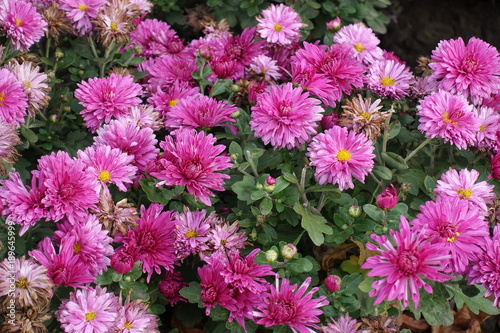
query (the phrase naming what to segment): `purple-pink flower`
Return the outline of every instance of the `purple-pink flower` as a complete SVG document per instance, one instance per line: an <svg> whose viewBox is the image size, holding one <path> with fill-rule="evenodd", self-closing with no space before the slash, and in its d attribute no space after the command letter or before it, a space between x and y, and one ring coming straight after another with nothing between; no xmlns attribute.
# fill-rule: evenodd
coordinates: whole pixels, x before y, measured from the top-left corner
<svg viewBox="0 0 500 333"><path fill-rule="evenodd" d="M185 207L184 213L177 213L175 216L176 223L175 228L175 239L176 237L175 246L178 259L183 259L192 254L197 254L208 249L207 241L209 240L208 233L211 227L209 220L206 219L206 210L196 211L191 211Z"/></svg>
<svg viewBox="0 0 500 333"><path fill-rule="evenodd" d="M90 35L93 27L91 21L96 18L98 13L101 8L106 2L106 0L60 0L60 8L66 13L66 17L72 22L74 31L76 35L81 36Z"/></svg>
<svg viewBox="0 0 500 333"><path fill-rule="evenodd" d="M413 81L413 77L409 69L406 65L394 60L381 60L372 64L369 68L366 78L368 88L372 90L375 94L397 100L407 96L410 90L410 85Z"/></svg>
<svg viewBox="0 0 500 333"><path fill-rule="evenodd" d="M350 47L352 55L358 60L362 62L366 65L368 65L383 58L383 51L378 45L380 41L373 32L373 30L367 27L362 23L355 23L342 27L334 36L334 43L345 44Z"/></svg>
<svg viewBox="0 0 500 333"><path fill-rule="evenodd" d="M0 117L8 124L13 124L24 123L24 117L27 113L28 103L28 98L24 92L21 84L17 79L15 75L7 69L3 68L0 71Z"/></svg>
<svg viewBox="0 0 500 333"><path fill-rule="evenodd" d="M292 8L283 4L276 5L272 4L269 7L261 12L262 17L257 17L258 24L257 25L257 31L261 37L269 43L284 45L290 44L299 40L300 36L300 30L304 25L299 14Z"/></svg>
<svg viewBox="0 0 500 333"><path fill-rule="evenodd" d="M160 56L166 54L176 54L180 52L184 49L183 40L179 38L174 30L165 22L154 19L145 19L139 23L134 31L130 33L130 37L132 45L141 47L141 56L150 58Z"/></svg>

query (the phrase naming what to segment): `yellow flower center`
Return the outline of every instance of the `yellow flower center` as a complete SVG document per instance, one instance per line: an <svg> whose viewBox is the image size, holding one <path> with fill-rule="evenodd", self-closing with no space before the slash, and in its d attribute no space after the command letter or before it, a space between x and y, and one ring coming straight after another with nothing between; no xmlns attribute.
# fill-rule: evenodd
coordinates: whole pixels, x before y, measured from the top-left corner
<svg viewBox="0 0 500 333"><path fill-rule="evenodd" d="M454 236L450 237L447 238L447 241L450 242L454 242L456 241L458 236L460 236L460 233L458 232L456 232Z"/></svg>
<svg viewBox="0 0 500 333"><path fill-rule="evenodd" d="M111 22L110 25L110 29L112 32L116 32L118 28L118 23L114 22Z"/></svg>
<svg viewBox="0 0 500 333"><path fill-rule="evenodd" d="M275 32L280 32L282 29L281 25L279 24L275 24L274 27Z"/></svg>
<svg viewBox="0 0 500 333"><path fill-rule="evenodd" d="M194 238L198 235L196 231L192 230L191 230L185 233L186 238L187 237L190 238Z"/></svg>
<svg viewBox="0 0 500 333"><path fill-rule="evenodd" d="M459 194L461 199L468 198L470 198L472 196L472 192L471 190L467 188L468 189L461 189L457 190L458 195Z"/></svg>
<svg viewBox="0 0 500 333"><path fill-rule="evenodd" d="M87 6L84 4L80 4L78 7L78 9L82 11L86 11L87 10Z"/></svg>
<svg viewBox="0 0 500 333"><path fill-rule="evenodd" d="M370 120L371 118L371 114L368 112L365 111L361 113L360 116L366 120Z"/></svg>
<svg viewBox="0 0 500 333"><path fill-rule="evenodd" d="M0 95L0 106L3 106L5 98L5 93L1 92Z"/></svg>
<svg viewBox="0 0 500 333"><path fill-rule="evenodd" d="M22 277L16 282L16 286L19 288L23 289L27 289L28 285L28 283L27 278L23 277Z"/></svg>
<svg viewBox="0 0 500 333"><path fill-rule="evenodd" d="M365 49L363 45L362 46L361 42L359 42L357 43L353 46L356 51L360 53L364 51Z"/></svg>
<svg viewBox="0 0 500 333"><path fill-rule="evenodd" d="M170 107L174 107L179 101L178 99L174 99L169 101L169 105Z"/></svg>
<svg viewBox="0 0 500 333"><path fill-rule="evenodd" d="M267 73L267 69L265 67L262 71L262 74L266 74Z"/></svg>
<svg viewBox="0 0 500 333"><path fill-rule="evenodd" d="M337 154L337 156L336 156L338 161L349 161L351 158L351 153L348 151L344 149L340 149Z"/></svg>
<svg viewBox="0 0 500 333"><path fill-rule="evenodd" d="M223 239L220 241L220 243L223 247L224 246L227 244L227 240Z"/></svg>
<svg viewBox="0 0 500 333"><path fill-rule="evenodd" d="M101 181L106 182L104 181L108 181L110 180L110 176L111 176L109 171L105 170L104 170L100 172L98 178Z"/></svg>
<svg viewBox="0 0 500 333"><path fill-rule="evenodd" d="M96 315L96 313L94 312L88 312L86 313L85 314L85 319L88 323L89 322L95 319Z"/></svg>
<svg viewBox="0 0 500 333"><path fill-rule="evenodd" d="M384 86L395 85L395 81L392 78L388 77L383 77L381 80L381 84Z"/></svg>
<svg viewBox="0 0 500 333"><path fill-rule="evenodd" d="M124 328L127 329L132 329L132 326L130 322L128 321L127 320L124 324Z"/></svg>
<svg viewBox="0 0 500 333"><path fill-rule="evenodd" d="M483 125L479 127L479 131L482 132L484 132L486 130L487 126Z"/></svg>
<svg viewBox="0 0 500 333"><path fill-rule="evenodd" d="M16 18L16 22L15 25L19 27L21 25L22 21L20 18Z"/></svg>
<svg viewBox="0 0 500 333"><path fill-rule="evenodd" d="M24 81L24 86L29 88L30 86L31 88L31 83L28 81Z"/></svg>
<svg viewBox="0 0 500 333"><path fill-rule="evenodd" d="M451 122L452 126L453 125L457 125L457 122L452 122L453 121L449 118L449 114L448 112L444 112L443 115L443 119L446 125L447 124Z"/></svg>
<svg viewBox="0 0 500 333"><path fill-rule="evenodd" d="M77 242L77 243L74 244L73 247L74 254L79 254L81 251L81 244Z"/></svg>

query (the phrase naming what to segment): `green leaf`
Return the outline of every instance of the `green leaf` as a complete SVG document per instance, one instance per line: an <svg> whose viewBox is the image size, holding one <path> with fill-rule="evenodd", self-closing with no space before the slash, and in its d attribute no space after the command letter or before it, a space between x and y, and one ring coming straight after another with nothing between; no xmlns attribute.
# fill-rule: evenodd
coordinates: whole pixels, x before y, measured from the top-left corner
<svg viewBox="0 0 500 333"><path fill-rule="evenodd" d="M218 79L212 88L210 92L209 96L212 97L219 95L227 91L229 86L233 83L233 81L229 79Z"/></svg>
<svg viewBox="0 0 500 333"><path fill-rule="evenodd" d="M289 182L294 184L298 184L298 178L293 174L289 172L283 172L283 177Z"/></svg>
<svg viewBox="0 0 500 333"><path fill-rule="evenodd" d="M397 178L400 183L411 183L411 187L410 192L411 194L418 195L419 189L423 191L426 190L424 186L424 180L427 175L423 170L417 169L410 169L406 170L403 170L396 173Z"/></svg>
<svg viewBox="0 0 500 333"><path fill-rule="evenodd" d="M330 235L334 233L331 227L327 225L327 221L324 217L314 214L303 206L300 202L296 202L293 207L294 211L302 216L301 222L301 226L307 231L309 236L315 245L319 246L324 243L324 234Z"/></svg>
<svg viewBox="0 0 500 333"><path fill-rule="evenodd" d="M373 168L373 172L376 176L385 180L390 180L392 177L392 173L390 169L384 166L382 166L378 165L380 166L376 166Z"/></svg>
<svg viewBox="0 0 500 333"><path fill-rule="evenodd" d="M260 203L259 208L261 212L261 214L266 215L268 215L271 211L273 207L273 203L271 199L267 198L264 198Z"/></svg>
<svg viewBox="0 0 500 333"><path fill-rule="evenodd" d="M308 259L304 258L298 258L292 260L286 264L286 267L291 271L297 273L302 273L309 272L313 269L313 265Z"/></svg>
<svg viewBox="0 0 500 333"><path fill-rule="evenodd" d="M362 281L363 281L363 277L359 274L358 273L354 273L354 274L347 275L342 278L342 282L340 291L345 294L354 294L358 292L359 291L359 287Z"/></svg>
<svg viewBox="0 0 500 333"><path fill-rule="evenodd" d="M29 142L33 143L36 143L38 140L38 136L30 129L25 127L21 127L20 131L24 138L25 137Z"/></svg>
<svg viewBox="0 0 500 333"><path fill-rule="evenodd" d="M427 191L432 193L436 185L436 180L432 177L428 175L427 175L424 180L424 186Z"/></svg>
<svg viewBox="0 0 500 333"><path fill-rule="evenodd" d="M449 295L445 288L441 285L437 283L433 285L433 294L428 293L423 290L419 291L421 296L418 309L413 311L417 320L422 314L428 324L434 327L439 325L448 326L453 325L454 317L451 311L449 301L448 302Z"/></svg>
<svg viewBox="0 0 500 333"><path fill-rule="evenodd" d="M246 201L249 204L253 203L256 199L252 199L252 195L255 190L255 180L253 177L245 175L242 180L235 183L231 186L231 188L237 195L238 199L242 201Z"/></svg>
<svg viewBox="0 0 500 333"><path fill-rule="evenodd" d="M154 304L149 307L149 312L153 314L160 315L158 314L163 314L166 310L166 309L163 305L159 304Z"/></svg>
<svg viewBox="0 0 500 333"><path fill-rule="evenodd" d="M396 120L389 125L389 129L388 138L391 139L396 137L399 133L401 129L401 123L397 120Z"/></svg>
<svg viewBox="0 0 500 333"><path fill-rule="evenodd" d="M365 204L363 207L363 209L367 215L375 221L378 222L382 222L382 210L376 206L371 204Z"/></svg>
<svg viewBox="0 0 500 333"><path fill-rule="evenodd" d="M397 169L398 170L404 170L409 168L405 161L404 160L401 156L395 153L391 152L383 152L381 155L382 159L390 166Z"/></svg>
<svg viewBox="0 0 500 333"><path fill-rule="evenodd" d="M475 314L479 314L479 311L481 311L491 315L496 315L500 314L500 309L493 305L492 301L484 297L484 288L478 287L483 289L479 294L473 297L467 296L458 285L446 285L445 286L454 296L455 301L458 309L463 308L464 304Z"/></svg>
<svg viewBox="0 0 500 333"><path fill-rule="evenodd" d="M192 282L186 287L183 288L178 292L191 303L197 303L201 304L201 289L198 282Z"/></svg>

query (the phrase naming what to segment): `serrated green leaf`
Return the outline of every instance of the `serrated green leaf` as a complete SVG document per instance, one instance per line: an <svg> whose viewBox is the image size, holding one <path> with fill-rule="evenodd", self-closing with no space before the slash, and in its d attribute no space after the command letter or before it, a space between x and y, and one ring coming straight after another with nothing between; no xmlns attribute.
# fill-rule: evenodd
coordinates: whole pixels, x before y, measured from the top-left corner
<svg viewBox="0 0 500 333"><path fill-rule="evenodd" d="M319 246L324 243L324 234L330 235L334 233L331 227L327 225L327 221L324 217L314 214L310 211L304 207L297 201L293 207L294 211L302 216L301 222L301 226L307 231L309 236L315 245Z"/></svg>
<svg viewBox="0 0 500 333"><path fill-rule="evenodd" d="M256 199L252 199L251 196L253 192L254 190L255 192L255 180L253 177L245 175L241 181L234 183L231 187L232 191L236 193L239 200L245 201L249 204L253 203Z"/></svg>
<svg viewBox="0 0 500 333"><path fill-rule="evenodd" d="M363 280L363 278L360 274L356 273L352 274L350 274L343 277L340 292L341 292L348 295L350 294L354 294L359 291L359 286Z"/></svg>
<svg viewBox="0 0 500 333"><path fill-rule="evenodd" d="M496 315L500 314L500 309L493 305L492 301L484 297L484 290L477 295L473 297L467 296L458 285L451 285L446 284L445 286L454 296L455 301L458 309L463 308L464 304L475 314L479 314L479 311L481 311L491 315Z"/></svg>
<svg viewBox="0 0 500 333"><path fill-rule="evenodd" d="M201 289L198 282L192 282L186 287L183 288L178 292L191 303L201 303Z"/></svg>

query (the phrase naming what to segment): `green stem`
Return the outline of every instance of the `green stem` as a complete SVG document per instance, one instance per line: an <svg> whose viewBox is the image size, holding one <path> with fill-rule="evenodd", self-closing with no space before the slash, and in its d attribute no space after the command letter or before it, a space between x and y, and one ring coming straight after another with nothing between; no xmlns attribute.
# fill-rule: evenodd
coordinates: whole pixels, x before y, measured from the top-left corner
<svg viewBox="0 0 500 333"><path fill-rule="evenodd" d="M317 211L321 211L322 209L326 203L326 196L325 192L322 192L318 202L318 204L316 208Z"/></svg>
<svg viewBox="0 0 500 333"><path fill-rule="evenodd" d="M309 200L308 202L307 196L305 190L305 181L307 169L305 166L302 170L300 180L298 184L296 184L299 190L300 196L302 200L303 205L316 215L320 215L321 217L321 212L316 208L310 205Z"/></svg>
<svg viewBox="0 0 500 333"><path fill-rule="evenodd" d="M433 138L428 138L424 141L418 146L404 159L404 163L405 163L409 160L419 151L427 145L432 139Z"/></svg>
<svg viewBox="0 0 500 333"><path fill-rule="evenodd" d="M256 167L251 156L250 151L246 150L245 149L245 154L247 161L248 161L253 173L256 178L260 176L259 175L257 171Z"/></svg>
<svg viewBox="0 0 500 333"><path fill-rule="evenodd" d="M9 38L5 47L3 51L1 62L4 63L5 63L6 59L7 60L9 59L7 58L10 52L11 44L11 39Z"/></svg>
<svg viewBox="0 0 500 333"><path fill-rule="evenodd" d="M51 40L51 38L47 38L46 46L45 51L45 58L47 58L48 59L50 54Z"/></svg>

